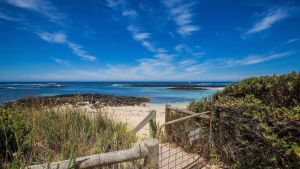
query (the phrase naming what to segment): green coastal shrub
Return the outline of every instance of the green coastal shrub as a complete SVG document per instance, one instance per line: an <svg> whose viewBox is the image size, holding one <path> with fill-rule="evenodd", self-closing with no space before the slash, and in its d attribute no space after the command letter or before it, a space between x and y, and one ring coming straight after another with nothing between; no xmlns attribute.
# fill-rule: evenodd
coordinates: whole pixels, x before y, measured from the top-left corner
<svg viewBox="0 0 300 169"><path fill-rule="evenodd" d="M190 108L193 111L200 112L210 110L213 114L213 125L212 136L214 152L218 156L210 155L214 158L213 161L219 161L229 165L231 168L300 168L300 88L300 73L293 72L289 74L277 76L266 76L249 78L237 83L227 86L224 91L216 94L210 99L203 100L191 103Z"/></svg>
<svg viewBox="0 0 300 169"><path fill-rule="evenodd" d="M278 107L287 107L295 105L300 103L300 73L294 72L285 75L275 76L277 75L272 76L268 76L254 77L243 80L241 82L237 83L231 85L226 87L224 91L220 94L236 97L243 97L248 94L253 94L257 98L261 100L266 104L271 105Z"/></svg>

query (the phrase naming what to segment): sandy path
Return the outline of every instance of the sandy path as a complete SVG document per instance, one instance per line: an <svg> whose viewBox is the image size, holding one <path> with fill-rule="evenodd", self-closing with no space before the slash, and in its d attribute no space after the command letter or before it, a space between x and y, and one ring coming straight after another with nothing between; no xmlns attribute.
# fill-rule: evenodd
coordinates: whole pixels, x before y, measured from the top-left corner
<svg viewBox="0 0 300 169"><path fill-rule="evenodd" d="M130 106L110 107L105 107L103 108L104 112L107 112L110 117L117 120L128 124L131 129L133 128L146 117L150 110L156 110L156 119L157 123L162 124L165 122L165 104L157 104L149 103L143 106ZM147 125L141 129L137 134L139 138L143 138L149 136L149 125ZM189 104L187 103L176 103L171 105L180 108L185 108Z"/></svg>

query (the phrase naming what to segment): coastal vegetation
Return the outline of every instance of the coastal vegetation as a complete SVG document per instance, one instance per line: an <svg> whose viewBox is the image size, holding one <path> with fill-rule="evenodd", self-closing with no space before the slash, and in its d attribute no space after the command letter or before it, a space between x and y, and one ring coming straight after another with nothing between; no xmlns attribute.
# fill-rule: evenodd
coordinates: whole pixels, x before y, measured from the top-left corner
<svg viewBox="0 0 300 169"><path fill-rule="evenodd" d="M115 121L108 117L103 109L98 109L94 112L88 112L75 106L66 106L62 104L54 104L67 99L59 99L55 97L56 99L49 99L53 102L46 104L44 99L30 99L4 105L0 110L0 168L23 168L27 165L46 163L66 159L75 159L76 157L118 150L128 148L136 141L136 137L128 131L127 125L123 123ZM84 101L88 99L78 95L76 99L85 98ZM105 103L110 105L110 101ZM127 99L125 97L123 101Z"/></svg>
<svg viewBox="0 0 300 169"><path fill-rule="evenodd" d="M191 103L189 109L196 112L211 111L213 115L213 125L211 133L211 137L208 148L210 148L210 160L214 162L221 162L227 164L233 168L300 168L300 73L292 72L285 75L264 76L249 78L225 87L224 91L218 93L209 98Z"/></svg>

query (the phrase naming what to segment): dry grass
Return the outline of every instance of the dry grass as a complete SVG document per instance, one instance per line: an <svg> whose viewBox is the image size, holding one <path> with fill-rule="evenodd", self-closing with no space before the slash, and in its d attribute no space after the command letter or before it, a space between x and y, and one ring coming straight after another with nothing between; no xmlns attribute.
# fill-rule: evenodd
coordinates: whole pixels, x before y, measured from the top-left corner
<svg viewBox="0 0 300 169"><path fill-rule="evenodd" d="M21 168L27 165L51 162L66 159L73 159L76 157L98 153L118 150L131 147L136 138L131 134L129 133L126 125L122 123L116 122L108 118L103 111L99 110L91 116L88 116L88 112L82 112L82 110L75 108L60 109L54 108L39 109L14 106L13 108L0 109L0 148L1 152L0 157L0 163L2 163L2 168Z"/></svg>

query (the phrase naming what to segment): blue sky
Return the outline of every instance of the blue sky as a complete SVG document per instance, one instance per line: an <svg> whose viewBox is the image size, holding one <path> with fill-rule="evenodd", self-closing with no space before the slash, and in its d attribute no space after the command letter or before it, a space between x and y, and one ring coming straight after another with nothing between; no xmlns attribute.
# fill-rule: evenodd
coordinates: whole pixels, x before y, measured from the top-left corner
<svg viewBox="0 0 300 169"><path fill-rule="evenodd" d="M251 76L286 73L294 70L299 72L300 64L300 1L228 0L104 0L71 0L0 0L0 81L235 81Z"/></svg>

